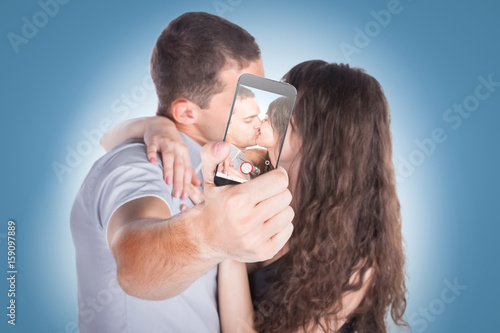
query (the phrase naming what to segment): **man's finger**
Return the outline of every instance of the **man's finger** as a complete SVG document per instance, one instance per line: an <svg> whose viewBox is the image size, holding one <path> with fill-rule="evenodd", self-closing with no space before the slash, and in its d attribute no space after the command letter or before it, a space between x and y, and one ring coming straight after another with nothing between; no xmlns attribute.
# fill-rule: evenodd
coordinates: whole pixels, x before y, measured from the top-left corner
<svg viewBox="0 0 500 333"><path fill-rule="evenodd" d="M286 227L269 239L267 245L272 247L273 249L272 257L282 248L289 239L291 236L294 228L292 223L288 223Z"/></svg>
<svg viewBox="0 0 500 333"><path fill-rule="evenodd" d="M205 184L213 184L214 172L217 165L226 159L230 152L230 145L226 142L219 142L215 143L207 143L202 149L201 155L202 159L202 171Z"/></svg>
<svg viewBox="0 0 500 333"><path fill-rule="evenodd" d="M264 223L263 228L262 226L263 233L268 239L272 238L286 228L292 221L295 214L292 208L288 206L287 208L281 211L273 217Z"/></svg>
<svg viewBox="0 0 500 333"><path fill-rule="evenodd" d="M267 221L290 205L292 198L292 196L289 190L286 190L281 193L261 202L256 205L256 210L255 217L260 221Z"/></svg>

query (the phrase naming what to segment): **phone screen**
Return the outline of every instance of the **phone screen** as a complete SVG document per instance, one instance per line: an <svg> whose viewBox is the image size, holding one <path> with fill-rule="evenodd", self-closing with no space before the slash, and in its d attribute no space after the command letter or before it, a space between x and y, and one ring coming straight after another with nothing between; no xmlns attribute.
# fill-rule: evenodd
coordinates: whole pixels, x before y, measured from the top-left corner
<svg viewBox="0 0 500 333"><path fill-rule="evenodd" d="M214 180L217 185L240 184L276 168L278 164L284 140L295 101L295 89L291 85L245 74L247 80L240 79L236 89L230 114L224 138L231 146L230 156L217 167ZM266 84L261 85L261 81Z"/></svg>

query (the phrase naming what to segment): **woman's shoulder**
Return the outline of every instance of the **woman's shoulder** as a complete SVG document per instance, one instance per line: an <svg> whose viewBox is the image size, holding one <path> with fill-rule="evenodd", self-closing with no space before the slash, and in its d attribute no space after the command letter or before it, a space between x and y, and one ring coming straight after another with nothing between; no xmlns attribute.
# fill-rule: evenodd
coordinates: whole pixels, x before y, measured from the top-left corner
<svg viewBox="0 0 500 333"><path fill-rule="evenodd" d="M267 152L267 150L262 148L249 148L251 149L246 149L244 152L245 157L250 161L255 164L259 163L266 158Z"/></svg>

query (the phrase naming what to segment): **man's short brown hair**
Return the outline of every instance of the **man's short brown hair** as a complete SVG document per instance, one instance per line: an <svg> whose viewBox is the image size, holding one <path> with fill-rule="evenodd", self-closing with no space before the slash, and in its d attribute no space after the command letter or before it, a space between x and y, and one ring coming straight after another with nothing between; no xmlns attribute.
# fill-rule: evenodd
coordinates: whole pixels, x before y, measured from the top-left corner
<svg viewBox="0 0 500 333"><path fill-rule="evenodd" d="M157 114L171 118L171 103L178 98L184 98L196 104L203 109L207 109L212 96L223 91L224 87L218 76L220 72L226 64L233 62L241 67L245 67L251 62L260 59L260 50L253 37L244 29L218 16L202 12L190 12L182 15L170 22L160 35L154 47L151 58L151 74L156 90L159 102Z"/></svg>

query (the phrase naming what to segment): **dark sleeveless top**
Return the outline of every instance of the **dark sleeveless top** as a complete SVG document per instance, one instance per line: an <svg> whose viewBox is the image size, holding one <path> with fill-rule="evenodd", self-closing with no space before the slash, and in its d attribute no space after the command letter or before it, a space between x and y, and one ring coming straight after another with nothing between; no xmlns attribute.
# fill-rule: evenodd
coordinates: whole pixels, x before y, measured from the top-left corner
<svg viewBox="0 0 500 333"><path fill-rule="evenodd" d="M248 275L250 289L252 301L255 310L257 305L260 300L267 292L272 284L273 280L274 273L278 264L284 256L283 256L278 259L270 264L254 271ZM340 329L337 333L348 333L352 332L351 324L347 321Z"/></svg>

